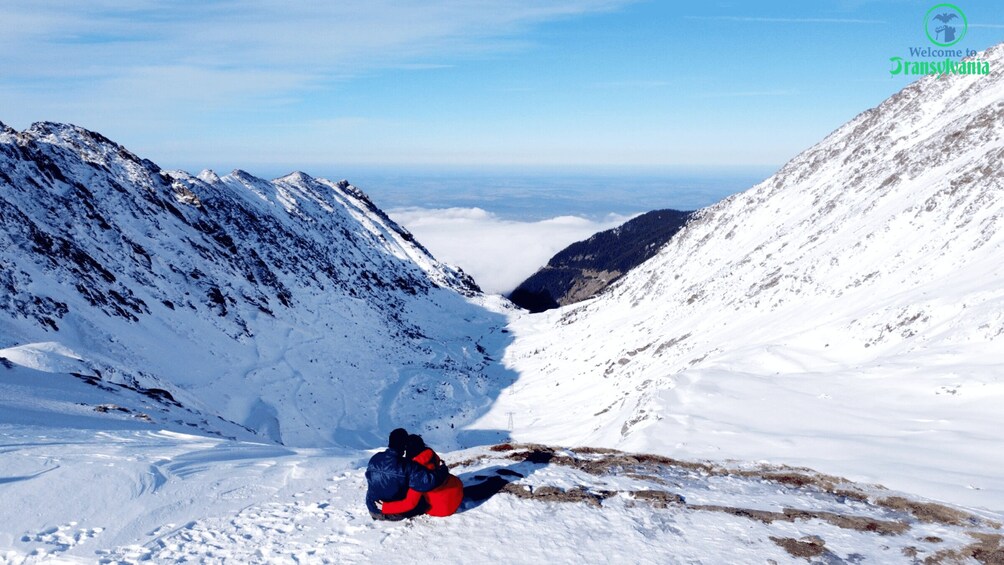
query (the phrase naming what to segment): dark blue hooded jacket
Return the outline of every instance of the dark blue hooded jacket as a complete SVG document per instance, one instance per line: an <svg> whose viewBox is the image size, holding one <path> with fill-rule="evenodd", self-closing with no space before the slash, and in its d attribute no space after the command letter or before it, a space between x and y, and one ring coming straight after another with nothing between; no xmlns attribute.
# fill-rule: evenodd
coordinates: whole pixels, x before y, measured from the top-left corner
<svg viewBox="0 0 1004 565"><path fill-rule="evenodd" d="M409 488L421 492L427 492L434 489L445 481L449 473L446 466L442 465L431 471L413 461L404 459L401 453L391 448L371 456L365 475L368 482L368 488L366 496L366 505L371 513L380 514L380 509L375 505L376 500L388 501L404 499Z"/></svg>

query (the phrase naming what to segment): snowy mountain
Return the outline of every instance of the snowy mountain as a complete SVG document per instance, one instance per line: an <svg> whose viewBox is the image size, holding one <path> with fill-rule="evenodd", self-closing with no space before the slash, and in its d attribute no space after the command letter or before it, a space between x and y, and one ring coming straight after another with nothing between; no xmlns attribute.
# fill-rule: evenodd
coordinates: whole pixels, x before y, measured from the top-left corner
<svg viewBox="0 0 1004 565"><path fill-rule="evenodd" d="M668 209L651 211L634 218L615 228L597 233L585 240L573 243L553 256L547 264L519 285L508 297L513 303L532 312L540 312L585 300L597 294L633 268L650 258L683 227L691 213Z"/></svg>
<svg viewBox="0 0 1004 565"><path fill-rule="evenodd" d="M1004 220L1004 74L929 77L912 84L877 107L863 113L797 157L761 184L701 211L659 253L591 301L514 321L516 339L505 360L521 378L479 424L492 428L513 421L515 439L569 445L593 445L702 458L734 458L792 463L956 502L1004 509L1004 455L998 440L1004 425ZM1004 45L982 54L995 69L1004 66Z"/></svg>
<svg viewBox="0 0 1004 565"><path fill-rule="evenodd" d="M438 262L354 186L295 173L269 182L239 170L225 176L166 171L98 134L70 125L39 123L20 133L3 125L0 142L0 355L18 379L3 381L19 393L0 397L0 423L15 417L43 421L54 412L72 418L130 418L154 429L195 429L228 437L256 437L291 445L378 445L387 431L399 424L442 434L476 416L511 378L497 371L492 355L505 344L503 306L483 297L470 277ZM92 387L91 394L66 391Z"/></svg>
<svg viewBox="0 0 1004 565"><path fill-rule="evenodd" d="M437 262L354 187L297 173L269 182L238 171L226 176L163 171L99 135L71 126L38 123L22 133L0 126L0 494L0 563L152 562L277 563L543 562L736 563L1000 563L1004 558L1004 456L1000 447L1004 318L1002 203L1004 196L1004 76L925 78L847 124L751 190L698 213L666 246L594 299L541 314L521 314L479 293L468 277ZM423 433L465 484L466 500L459 515L394 523L371 521L363 504L365 460L398 424ZM1004 63L1004 45L985 53L996 69Z"/></svg>

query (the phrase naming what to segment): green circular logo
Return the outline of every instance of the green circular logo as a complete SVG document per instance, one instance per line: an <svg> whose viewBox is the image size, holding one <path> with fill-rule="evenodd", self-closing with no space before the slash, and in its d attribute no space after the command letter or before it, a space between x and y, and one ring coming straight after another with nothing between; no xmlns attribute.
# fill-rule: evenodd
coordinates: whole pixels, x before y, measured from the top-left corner
<svg viewBox="0 0 1004 565"><path fill-rule="evenodd" d="M943 47L950 47L960 42L968 31L968 24L965 14L956 5L945 3L934 6L927 12L924 23L928 39L935 45Z"/></svg>

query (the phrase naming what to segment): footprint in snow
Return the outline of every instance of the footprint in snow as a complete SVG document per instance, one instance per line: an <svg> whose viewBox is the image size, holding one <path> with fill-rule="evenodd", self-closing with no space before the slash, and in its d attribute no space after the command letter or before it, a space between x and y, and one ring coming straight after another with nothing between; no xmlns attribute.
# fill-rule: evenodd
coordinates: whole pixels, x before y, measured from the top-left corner
<svg viewBox="0 0 1004 565"><path fill-rule="evenodd" d="M65 551L87 540L95 537L103 531L103 528L77 528L78 522L72 522L56 527L51 527L44 530L33 535L26 535L22 536L20 541L28 543L40 543L53 546L53 551L60 552Z"/></svg>

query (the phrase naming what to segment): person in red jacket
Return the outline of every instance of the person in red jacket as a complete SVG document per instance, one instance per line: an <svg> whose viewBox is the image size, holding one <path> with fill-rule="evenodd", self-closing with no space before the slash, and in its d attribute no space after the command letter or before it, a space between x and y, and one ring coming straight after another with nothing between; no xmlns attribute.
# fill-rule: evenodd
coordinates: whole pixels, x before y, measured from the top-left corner
<svg viewBox="0 0 1004 565"><path fill-rule="evenodd" d="M383 504L382 512L386 514L400 514L407 513L416 508L423 499L429 508L426 513L431 516L444 517L452 515L456 512L463 500L463 483L450 473L441 485L427 492L420 492L413 489L409 489L404 499L396 501L388 501ZM426 446L421 436L413 434L408 437L405 451L406 457L428 469L436 469L441 461L437 454L430 448Z"/></svg>

